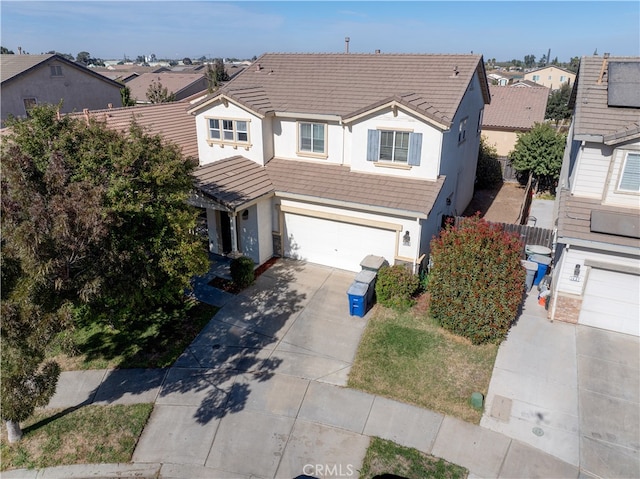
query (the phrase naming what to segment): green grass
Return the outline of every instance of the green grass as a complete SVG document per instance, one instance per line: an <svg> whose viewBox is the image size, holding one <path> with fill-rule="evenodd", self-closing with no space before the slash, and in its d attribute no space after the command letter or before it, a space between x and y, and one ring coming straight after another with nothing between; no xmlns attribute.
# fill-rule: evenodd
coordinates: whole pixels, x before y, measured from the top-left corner
<svg viewBox="0 0 640 479"><path fill-rule="evenodd" d="M75 370L117 368L159 368L171 366L178 357L216 313L218 308L201 303L192 303L185 309L151 315L125 329L119 329L106 324L87 321L75 329L70 337L64 338L60 341L73 345L73 354L67 353L68 348L58 346L53 349L51 355L61 366L63 370Z"/></svg>
<svg viewBox="0 0 640 479"><path fill-rule="evenodd" d="M39 410L27 421L23 423L24 436L21 441L10 445L6 440L6 432L3 427L0 443L1 470L20 468L40 468L74 464L107 463L122 463L130 462L135 446L153 408L153 404L134 404L136 405L86 406L67 413L60 409Z"/></svg>
<svg viewBox="0 0 640 479"><path fill-rule="evenodd" d="M498 347L492 344L478 346L441 328L424 313L415 308L405 313L377 306L363 335L349 378L348 386L459 418L478 425L483 413L469 405L472 392L480 392L486 395L488 388Z"/></svg>
<svg viewBox="0 0 640 479"><path fill-rule="evenodd" d="M389 441L373 437L364 459L362 468L360 472L360 479L371 479L379 474L392 474L411 479L465 479L469 473L465 468L455 465L421 452L415 449L403 447Z"/></svg>

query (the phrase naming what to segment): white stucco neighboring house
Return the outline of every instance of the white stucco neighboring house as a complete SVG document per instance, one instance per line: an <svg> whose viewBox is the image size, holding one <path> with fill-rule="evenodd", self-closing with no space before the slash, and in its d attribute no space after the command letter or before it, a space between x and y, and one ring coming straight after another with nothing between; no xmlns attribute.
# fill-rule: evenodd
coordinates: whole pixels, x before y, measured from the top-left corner
<svg viewBox="0 0 640 479"><path fill-rule="evenodd" d="M563 320L640 336L640 57L582 57L571 101L574 111L562 168L557 199L557 236L556 265L552 284L551 319Z"/></svg>
<svg viewBox="0 0 640 479"><path fill-rule="evenodd" d="M427 260L430 240L438 232L444 216L462 213L472 198L484 105L491 102L482 55L352 54L275 54L265 54L223 87L189 109L196 121L199 167L195 173L197 193L191 202L206 210L210 252L222 254L245 254L259 264L278 254L353 271L360 271L360 262L368 255L382 256L390 263L410 264L416 269Z"/></svg>

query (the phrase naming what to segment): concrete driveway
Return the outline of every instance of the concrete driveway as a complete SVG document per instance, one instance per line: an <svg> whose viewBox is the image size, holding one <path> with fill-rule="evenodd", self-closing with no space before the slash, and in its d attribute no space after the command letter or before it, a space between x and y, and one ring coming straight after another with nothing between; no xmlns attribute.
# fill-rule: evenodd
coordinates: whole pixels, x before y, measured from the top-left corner
<svg viewBox="0 0 640 479"><path fill-rule="evenodd" d="M347 292L355 273L295 261L281 260L258 278L255 284L227 303L187 349L168 373L158 396L154 410L134 452L133 463L163 463L163 475L172 476L171 463L181 477L295 477L304 473L314 475L317 466L350 468L353 472L361 466L370 438L362 434L373 397L360 392L334 386L345 386L367 319L350 316Z"/></svg>
<svg viewBox="0 0 640 479"><path fill-rule="evenodd" d="M580 468L582 472L599 477L640 477L640 339L636 337L590 327L559 322L552 323L547 320L544 308L536 303L537 292L534 287L527 299L522 315L499 350L486 400L486 409L480 425L533 446Z"/></svg>

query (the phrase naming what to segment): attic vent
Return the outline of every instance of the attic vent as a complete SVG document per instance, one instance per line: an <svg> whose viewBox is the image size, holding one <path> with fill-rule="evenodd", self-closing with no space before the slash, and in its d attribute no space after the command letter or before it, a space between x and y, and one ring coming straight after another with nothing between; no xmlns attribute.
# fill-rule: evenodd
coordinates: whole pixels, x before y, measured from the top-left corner
<svg viewBox="0 0 640 479"><path fill-rule="evenodd" d="M608 106L640 108L640 61L631 61L627 62L609 62L608 83Z"/></svg>

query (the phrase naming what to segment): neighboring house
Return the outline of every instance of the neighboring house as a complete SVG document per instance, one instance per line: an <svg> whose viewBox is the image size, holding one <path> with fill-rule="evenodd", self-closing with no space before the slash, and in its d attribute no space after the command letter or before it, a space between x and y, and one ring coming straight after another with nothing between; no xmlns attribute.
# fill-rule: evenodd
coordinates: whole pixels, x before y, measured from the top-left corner
<svg viewBox="0 0 640 479"><path fill-rule="evenodd" d="M352 271L360 271L360 262L368 255L382 256L390 263L410 264L415 269L427 261L431 238L439 232L444 216L462 213L472 198L484 105L491 102L482 55L304 54L265 54L223 87L189 109L195 115L200 166L195 174L197 190L192 202L206 210L211 253L250 256L258 265L277 254Z"/></svg>
<svg viewBox="0 0 640 479"><path fill-rule="evenodd" d="M494 85L505 86L509 83L509 79L503 76L496 73L492 73L487 75L490 84Z"/></svg>
<svg viewBox="0 0 640 479"><path fill-rule="evenodd" d="M635 335L640 333L640 57L607 57L582 57L570 104L575 110L568 138L559 184L557 199L557 243L550 312L551 319L573 322Z"/></svg>
<svg viewBox="0 0 640 479"><path fill-rule="evenodd" d="M518 87L529 87L527 88L534 87L540 87L542 86L532 81L524 80L518 80L514 82L511 86Z"/></svg>
<svg viewBox="0 0 640 479"><path fill-rule="evenodd" d="M528 80L553 90L559 89L565 82L572 86L576 76L576 74L568 70L552 65L532 70L524 74L524 80Z"/></svg>
<svg viewBox="0 0 640 479"><path fill-rule="evenodd" d="M549 92L548 88L538 86L530 88L526 88L511 86L502 87L498 86L490 86L491 102L485 109L482 124L482 134L486 139L488 144L496 147L499 156L506 157L514 148L517 138L517 134L528 131L536 124L544 121Z"/></svg>
<svg viewBox="0 0 640 479"><path fill-rule="evenodd" d="M1 54L0 59L0 83L1 95L0 106L2 123L10 115L17 117L25 117L29 108L37 104L58 104L62 102L61 112L66 113L86 109L98 109L107 108L109 104L116 107L121 106L120 84L57 54L35 55L21 55Z"/></svg>
<svg viewBox="0 0 640 479"><path fill-rule="evenodd" d="M131 98L135 99L137 103L149 103L147 96L147 91L153 82L159 82L163 88L167 88L169 94L173 93L177 101L181 100L208 89L209 83L205 75L201 73L184 73L162 72L160 73L144 73L128 81L126 85L130 88L131 94Z"/></svg>

